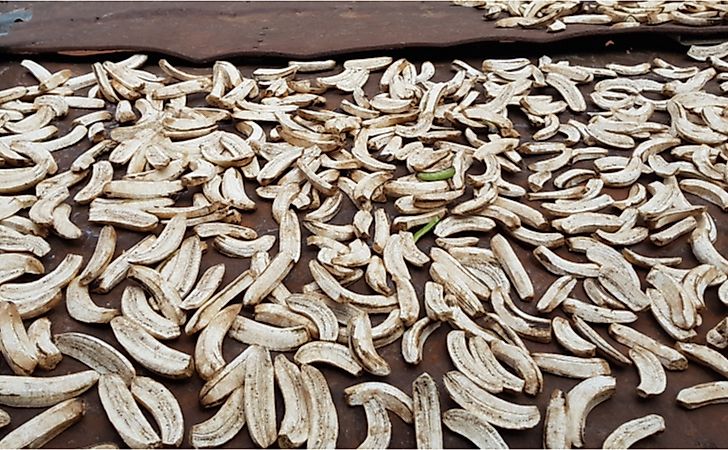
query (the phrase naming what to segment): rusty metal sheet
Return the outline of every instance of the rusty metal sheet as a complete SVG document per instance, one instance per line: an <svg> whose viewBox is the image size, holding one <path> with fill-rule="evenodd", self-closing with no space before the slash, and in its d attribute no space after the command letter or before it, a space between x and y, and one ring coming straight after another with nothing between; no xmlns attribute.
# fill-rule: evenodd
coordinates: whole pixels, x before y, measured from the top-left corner
<svg viewBox="0 0 728 450"><path fill-rule="evenodd" d="M728 447L728 417L723 406L712 406L690 411L678 407L674 400L679 390L694 384L717 379L717 375L692 362L687 372L668 372L667 392L655 398L641 399L636 395L637 373L633 367L622 368L613 365L613 373L618 379L616 395L596 408L589 416L585 442L587 447L597 447L610 432L624 421L650 413L656 413L666 417L667 431L639 444L654 448ZM399 340L379 350L392 366L392 375L379 379L410 392L412 381L421 373L428 372L437 380L443 411L456 406L447 396L442 383L442 375L453 368L446 351L445 338L449 327L445 324L427 340L424 361L416 366L407 365L402 359ZM567 58L575 64L600 65L610 62L633 64L659 56L676 64L691 64L681 51L644 43L644 48L625 51L626 44L619 42L594 54L575 55L563 47L552 46L544 52L556 58ZM105 417L95 388L82 395L89 405L83 420L48 443L49 447L66 448L87 446L103 442L123 444ZM343 448L356 447L366 437L365 417L362 407L348 407L344 401L343 389L356 383L376 379L371 376L355 378L334 369L322 368L331 387L340 422L338 446ZM53 236L48 238L54 250L42 260L49 271L69 252L81 254L86 260L93 250L100 227L87 223L87 208L74 205L72 218L84 231L83 237L75 242L63 241ZM166 380L156 377L172 390L182 405L187 428L209 418L215 411L199 407L197 395L203 383L197 376L187 380ZM70 319L62 304L49 313L55 333L74 330L92 334L120 348L107 326L82 325ZM545 374L544 392L534 399L523 395L503 394L503 398L525 404L536 403L543 415L551 391L556 388L569 389L578 382ZM525 245L514 243L514 248L532 276L537 298L556 277L543 270ZM259 198L250 189L249 194L259 205L257 212L246 214L246 225L255 228L259 234L277 234L277 227L270 217L270 203ZM226 264L225 284L250 266L248 260L226 258L210 247L203 259L202 270L221 261ZM701 343L705 332L726 315L726 308L718 301L715 288L707 292L702 326L698 328ZM18 65L19 59L0 62L0 88L22 84L33 84L33 79ZM638 251L654 255L680 255L686 267L695 263L685 236L676 242L661 249L645 244L637 247ZM542 423L535 429L520 432L502 431L503 438L512 448L540 448ZM316 255L311 249L304 248L302 259L284 282L294 293L311 280L305 262ZM393 430L391 448L415 448L414 428L391 415ZM716 219L719 237L715 247L724 253L728 252L728 224L725 213L710 204L709 211ZM75 157L91 145L84 141L77 145L55 153L61 171L67 169ZM648 313L641 313L636 328L665 342L670 342ZM0 436L39 413L38 409L5 408L12 415L12 423L0 432ZM60 62L55 57L52 61L38 60L53 70L70 67L76 74L90 70L88 63ZM99 305L118 307L125 282L106 295L93 295ZM436 81L449 79L450 56L439 54L435 60L437 69ZM140 239L141 234L119 230L117 254ZM84 369L81 364L65 357L61 364L47 375L59 375ZM468 448L470 443L445 429L445 448ZM415 287L421 299L428 273L426 268L412 270ZM189 353L193 352L194 340L184 336L170 342L170 346ZM229 361L244 347L228 337L224 345L225 358ZM244 429L226 446L244 448L253 446ZM563 351L555 344L539 344L528 341L527 346L534 351ZM477 67L482 59L500 55L497 49L464 59ZM326 93L327 107L334 108L343 97L339 92ZM542 56L525 46L516 51L509 50L509 56ZM67 131L73 118L83 112L75 111L59 124L61 134ZM527 181L524 175L508 176L509 181L524 185ZM349 203L339 215L349 219L355 211ZM517 301L518 306L530 313L534 313L534 304ZM428 249L434 242L428 235L421 242L421 248ZM516 125L522 130L530 129L523 118L516 118ZM276 393L278 418L282 418L282 398ZM371 95L377 88L372 77L365 90ZM255 67L250 65L240 65L242 72L248 76ZM626 190L612 190L615 199L626 195ZM7 364L1 364L0 373L10 374ZM606 326L596 326L600 333L606 337ZM690 202L698 204L704 202L689 195ZM140 374L149 375L147 371L135 364ZM419 64L423 58L415 56L410 59ZM574 296L583 298L584 292L575 291ZM76 186L71 191L72 197L81 186ZM362 285L354 285L353 289L364 289ZM190 446L186 436L183 446Z"/></svg>
<svg viewBox="0 0 728 450"><path fill-rule="evenodd" d="M163 53L194 61L207 61L234 56L274 56L308 58L345 53L419 47L440 48L466 44L502 42L523 42L544 43L597 35L610 36L648 32L674 36L728 33L728 26L694 27L671 24L644 26L634 29L613 29L607 26L571 25L562 33L549 33L541 29L518 29L496 28L494 22L483 21L481 10L453 5L446 1L281 2L11 2L0 4L0 12L26 10L30 16L12 26L6 35L0 34L0 50L16 53L50 53L70 51L95 51L140 50Z"/></svg>

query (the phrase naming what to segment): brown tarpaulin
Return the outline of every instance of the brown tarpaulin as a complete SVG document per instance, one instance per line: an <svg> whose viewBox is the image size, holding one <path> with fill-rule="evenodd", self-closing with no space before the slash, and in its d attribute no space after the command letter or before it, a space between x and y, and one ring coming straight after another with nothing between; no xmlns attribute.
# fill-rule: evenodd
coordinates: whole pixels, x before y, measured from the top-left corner
<svg viewBox="0 0 728 450"><path fill-rule="evenodd" d="M150 49L196 59L212 59L219 55L249 52L241 47L265 25L269 28L259 39L260 54L320 55L354 49L391 48L413 43L442 46L471 39L445 40L453 30L469 31L470 26L491 27L479 19L479 12L442 3L374 4L253 4L173 5L145 4L87 5L75 11L74 26L67 26L73 13L60 3L33 7L34 19L50 28L29 24L16 24L9 36L0 39L6 51L50 51L54 49ZM677 391L693 384L719 379L717 374L692 363L686 372L669 372L667 392L653 399L641 399L636 396L637 374L633 367L624 368L611 364L618 381L616 395L589 414L585 441L588 447L597 447L614 428L628 420L651 413L664 415L668 430L644 443L650 447L728 447L728 416L720 405L687 411L674 404ZM602 65L608 62L635 64L658 56L677 64L690 64L681 48L662 45L659 38L639 41L626 36L613 39L616 44L605 47L606 38L535 48L508 46L507 55L537 58L543 53L571 60L575 64ZM415 367L402 362L399 341L381 349L381 354L392 364L392 375L381 380L410 392L411 381L426 370L438 381L443 410L457 406L448 398L441 381L444 373L453 369L444 344L448 326L444 325L427 342L424 362ZM94 388L82 396L88 402L88 412L81 422L51 441L48 447L81 447L108 441L124 445L106 419ZM324 366L322 370L330 384L340 418L339 447L357 446L366 436L363 408L346 406L342 393L344 387L376 377L354 378ZM42 259L50 271L68 253L79 253L89 258L101 227L87 223L87 208L75 204L72 218L85 232L76 243L48 237L54 251ZM156 377L172 390L182 404L187 428L210 417L216 411L200 408L197 397L203 382L197 377L177 382ZM107 326L89 326L71 320L62 304L49 314L55 333L74 330L93 334L119 347ZM335 20L318 18L319 28L343 31L340 41L311 32L314 12L332 9L366 34L346 41L346 29ZM225 8L241 11L244 6L255 12L257 19L231 17L243 23L235 40L232 27L218 27L219 35L210 34L206 26L190 24L211 24L216 16L208 12ZM544 392L535 399L522 395L502 395L517 403L536 403L543 414L550 392L556 388L568 390L578 381L544 375ZM525 245L513 244L532 275L537 298L556 277L542 270ZM277 234L277 225L270 219L269 202L258 198L251 189L248 193L260 206L255 214L247 214L248 224L263 234ZM19 57L0 64L0 88L33 83L32 79L19 65ZM520 432L500 431L512 448L540 448L543 422L534 429ZM437 80L450 78L449 62L452 58L447 49L435 53L425 50L410 53L410 59L418 64L427 57L437 65ZM700 337L728 312L718 300L714 288L706 294L707 307L698 333ZM643 244L636 248L643 253L683 256L685 267L696 264L685 237L661 250ZM226 258L209 248L202 269L223 261L227 264L225 284L248 267L248 261ZM391 414L393 429L391 447L415 447L414 428ZM294 293L311 280L304 262L316 254L305 248L302 260L284 282ZM86 61L55 57L48 60L35 58L53 71L70 67L76 74L90 70ZM395 36L418 36L413 10L427 18L426 11L433 11L430 23L440 27L440 35L423 28L418 40L397 40ZM90 145L85 141L56 153L60 171L66 170L77 155ZM724 214L711 205L710 212L717 220L720 236L716 246L724 253L728 252L728 225ZM660 331L649 313L642 313L635 327L669 344L670 339ZM498 46L484 46L469 55L457 54L477 67L482 59L507 53ZM35 409L6 408L14 422L0 432L0 436L41 412ZM311 21L305 30L319 40L290 39L300 31L291 18L297 9ZM107 295L93 295L99 305L118 307L124 283ZM84 369L80 363L66 357L51 375L59 375ZM172 11L162 25L150 26L151 16L130 11ZM136 242L142 235L121 231L117 253ZM469 447L469 443L455 434L445 430L445 447ZM225 359L230 360L244 347L232 339L225 339ZM182 337L169 345L192 354L194 339ZM252 447L247 431L243 430L227 447ZM93 9L117 12L98 19L119 33L94 25ZM555 344L526 343L534 351L564 351ZM419 296L428 271L412 269ZM76 110L59 124L61 135L70 129L71 119L85 112ZM327 94L327 107L335 108L343 96L333 91ZM246 76L258 66L238 64ZM372 17L391 25L389 30L377 27ZM518 306L533 314L533 304L518 302ZM520 130L529 129L524 117L515 123ZM351 206L339 214L349 220L353 213ZM509 180L524 185L526 176L514 176ZM594 53L577 55L574 51L593 47ZM377 90L372 77L366 89L369 94ZM282 400L277 395L278 419L282 417ZM7 364L0 364L0 374L10 374ZM434 242L428 236L421 242L424 249ZM537 36L532 31L517 31L525 36ZM608 191L620 199L626 192ZM16 9L17 4L3 4L2 8ZM576 290L572 296L583 298L584 293ZM115 54L97 58L116 60ZM167 25L175 29L174 35L166 32ZM690 195L692 203L704 203ZM82 185L71 189L72 197ZM596 327L604 336L606 327ZM15 39L10 49L7 39ZM148 372L136 365L142 375Z"/></svg>

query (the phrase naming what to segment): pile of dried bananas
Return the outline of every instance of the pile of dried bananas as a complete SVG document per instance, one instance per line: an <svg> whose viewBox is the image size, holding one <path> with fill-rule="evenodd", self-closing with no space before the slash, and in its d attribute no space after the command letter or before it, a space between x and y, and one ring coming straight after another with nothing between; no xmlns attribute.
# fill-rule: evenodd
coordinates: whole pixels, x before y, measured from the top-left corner
<svg viewBox="0 0 728 450"><path fill-rule="evenodd" d="M286 68L258 68L247 78L231 62L215 62L211 73L187 73L164 60L145 70L145 55L93 64L91 73L51 72L29 59L21 62L38 84L0 90L0 351L15 375L0 375L0 405L49 408L1 438L0 447L39 447L82 418L86 407L79 395L95 386L108 419L126 444L133 447L180 446L187 432L189 446L214 447L232 440L244 427L258 446L335 448L339 429L334 397L344 395L348 405L365 408L369 432L362 448L387 448L392 432L388 411L414 427L418 448L441 448L444 426L482 448L506 447L497 429L530 430L543 420L545 448L583 447L588 413L616 391L611 365L634 365L642 380L638 386L619 386L644 398L664 392L667 371L686 370L690 359L728 377L728 360L716 350L728 348L728 317L706 334L708 346L695 343L708 289L717 289L720 300L728 306L728 260L715 245L728 203L728 98L709 92L728 77L728 43L689 49L695 66L678 66L659 58L636 65L581 66L549 58L485 60L479 68L455 59L451 74L387 57L335 61L291 62ZM388 376L393 370L378 349L395 344L408 364L420 364L431 332L448 326L447 347L454 369L436 382L423 366L409 393L381 381L355 382L357 376ZM198 395L201 406L219 409L209 420L185 428L182 407L160 380L195 377L206 381ZM663 417L653 414L624 423L603 442L606 448L622 448L665 428ZM91 258L70 254L47 271L53 234L67 240L79 239L86 232L99 233ZM728 400L728 380L684 388L675 400L687 409ZM115 343L71 329L54 328L46 313L61 308L77 322L111 327ZM246 261L250 267L223 286L226 263L201 270L203 255L214 251ZM650 256L633 250L639 244L660 248L672 243L691 247L697 265L673 255ZM332 393L319 366L326 365L351 374L352 386ZM499 397L504 391L551 396L547 411ZM65 357L81 361L89 370L58 376L33 376L53 369ZM583 380L567 392L544 386L542 372ZM284 282L296 265L308 270L310 282L293 293ZM558 278L549 286L534 285L526 265L536 263ZM629 325L638 320L655 321L665 333L650 337ZM227 337L247 345L234 359L226 360L221 349ZM528 341L547 343L553 338L563 353L530 351ZM119 304L99 306L93 296L117 288ZM137 232L135 245L117 249L117 230ZM440 411L438 382L460 408ZM194 356L172 348L175 339L195 340ZM74 161L62 168L53 153L74 148ZM79 229L73 209L87 210L90 229ZM72 111L76 117L64 135L55 124ZM275 388L282 394L285 413L277 426ZM329 89L348 95L337 105L326 105ZM259 236L252 223L271 224L273 233ZM317 249L314 259L301 260L303 245ZM515 116L526 117L533 128L514 126ZM413 282L413 273L430 276L423 285ZM611 340L595 331L607 326ZM532 252L532 262L524 260L523 248ZM140 366L155 378L136 374ZM257 209L264 201L271 215Z"/></svg>
<svg viewBox="0 0 728 450"><path fill-rule="evenodd" d="M496 26L506 28L545 29L549 32L563 32L569 24L598 25L609 25L613 28L631 28L643 25L658 25L668 23L697 27L720 25L725 23L728 10L728 0L701 1L637 0L633 1L617 0L576 1L572 0L535 0L519 1L497 0L453 0L453 4L461 6L474 7L485 11L483 19L496 21Z"/></svg>

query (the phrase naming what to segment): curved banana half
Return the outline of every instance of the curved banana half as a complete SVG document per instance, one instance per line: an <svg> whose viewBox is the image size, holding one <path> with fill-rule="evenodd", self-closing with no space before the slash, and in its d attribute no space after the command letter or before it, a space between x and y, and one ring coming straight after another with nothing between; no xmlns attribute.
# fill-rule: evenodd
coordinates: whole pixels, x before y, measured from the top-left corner
<svg viewBox="0 0 728 450"><path fill-rule="evenodd" d="M284 415L278 433L278 443L283 448L294 448L299 447L308 439L310 424L307 407L307 394L299 368L283 355L279 355L275 358L274 365L275 379L284 401Z"/></svg>
<svg viewBox="0 0 728 450"><path fill-rule="evenodd" d="M363 403L365 413L367 422L367 435L364 441L358 447L358 449L384 449L388 448L390 443L392 426L386 408L381 402L374 398L370 398Z"/></svg>
<svg viewBox="0 0 728 450"><path fill-rule="evenodd" d="M488 421L483 415L474 412L467 409L451 409L444 412L442 416L442 421L450 430L463 436L473 443L477 448L486 449L507 449L509 448L498 432Z"/></svg>
<svg viewBox="0 0 728 450"><path fill-rule="evenodd" d="M585 380L579 383L567 393L566 398L567 418L568 422L567 435L568 441L573 445L579 447L583 446L583 438L587 417L590 411L599 404L611 397L614 393L616 389L616 378L609 376L597 376Z"/></svg>
<svg viewBox="0 0 728 450"><path fill-rule="evenodd" d="M138 362L148 369L162 376L170 378L189 378L194 372L193 358L185 353L164 345L141 327L123 316L116 316L110 323L114 335L123 348Z"/></svg>
<svg viewBox="0 0 728 450"><path fill-rule="evenodd" d="M149 411L159 427L161 434L161 441L163 445L179 447L181 445L184 434L184 420L181 408L175 396L162 384L148 377L136 376L132 382L131 387L131 392L133 396L143 407Z"/></svg>
<svg viewBox="0 0 728 450"><path fill-rule="evenodd" d="M429 374L423 373L412 383L413 399L413 414L416 440L418 449L433 449L442 448L443 444L442 428L440 416L440 407L439 396L436 383Z"/></svg>
<svg viewBox="0 0 728 450"><path fill-rule="evenodd" d="M344 345L333 342L323 341L314 341L302 345L296 352L294 356L295 362L299 364L308 364L323 363L341 369L354 376L360 376L363 372L363 368L352 355L348 347Z"/></svg>
<svg viewBox="0 0 728 450"><path fill-rule="evenodd" d="M87 334L75 332L68 332L60 334L54 336L54 342L62 354L70 357L79 361L100 374L114 374L119 375L128 386L136 374L134 367L130 361L120 352L114 347L102 340L93 336Z"/></svg>
<svg viewBox="0 0 728 450"><path fill-rule="evenodd" d="M677 394L677 403L688 409L694 409L709 405L724 403L728 402L728 381L716 381L699 384L682 390Z"/></svg>
<svg viewBox="0 0 728 450"><path fill-rule="evenodd" d="M665 423L664 418L656 414L650 414L624 423L615 429L604 441L602 445L602 449L627 449L637 442L650 436L665 430Z"/></svg>
<svg viewBox="0 0 728 450"><path fill-rule="evenodd" d="M207 420L191 427L189 435L189 441L192 446L196 448L212 448L221 446L228 442L236 436L245 425L244 396L242 385L231 392L231 393L217 412Z"/></svg>
<svg viewBox="0 0 728 450"><path fill-rule="evenodd" d="M99 374L91 369L66 375L51 377L37 377L4 375L0 377L0 404L15 407L37 408L51 406L81 394L93 386L99 380Z"/></svg>
<svg viewBox="0 0 728 450"><path fill-rule="evenodd" d="M336 448L336 445L339 429L338 417L327 381L321 372L312 366L302 364L301 369L301 377L306 394L308 409L309 422L308 448L326 448L331 449Z"/></svg>
<svg viewBox="0 0 728 450"><path fill-rule="evenodd" d="M466 409L481 415L490 423L501 428L522 430L535 427L540 420L540 414L536 406L515 404L499 398L476 385L460 372L452 371L444 375L444 382L446 389L453 400Z"/></svg>
<svg viewBox="0 0 728 450"><path fill-rule="evenodd" d="M16 449L21 448L40 448L55 437L80 420L86 413L86 404L82 399L73 398L62 402L44 411L13 430L0 440L0 448Z"/></svg>
<svg viewBox="0 0 728 450"><path fill-rule="evenodd" d="M245 405L244 409L249 433L254 443L260 447L267 448L275 442L277 436L274 388L274 370L269 351L261 346L251 346L251 352L245 363L244 400Z"/></svg>
<svg viewBox="0 0 728 450"><path fill-rule="evenodd" d="M28 336L17 307L14 303L0 301L0 351L13 372L19 375L31 375L38 363L37 355L35 346Z"/></svg>

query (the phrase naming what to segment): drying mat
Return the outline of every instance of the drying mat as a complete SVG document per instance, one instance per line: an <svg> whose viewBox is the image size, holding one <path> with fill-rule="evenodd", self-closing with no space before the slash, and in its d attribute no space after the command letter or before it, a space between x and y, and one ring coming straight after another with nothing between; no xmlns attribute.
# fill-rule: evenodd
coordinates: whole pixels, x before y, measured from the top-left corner
<svg viewBox="0 0 728 450"><path fill-rule="evenodd" d="M635 389L639 381L635 367L621 367L612 363L612 373L617 379L617 393L589 414L585 437L586 447L598 447L611 431L625 421L651 413L663 415L668 429L640 444L655 448L728 448L728 417L723 406L711 406L689 411L676 405L675 398L681 388L717 379L716 374L692 362L685 372L669 372L666 392L654 398L640 399ZM415 367L402 361L400 339L378 351L392 366L391 376L380 378L367 375L355 378L338 370L319 365L330 386L339 418L339 447L356 447L366 436L366 419L362 407L350 407L344 402L343 389L364 381L384 381L411 393L411 382L423 372L429 372L438 383L442 411L458 406L446 395L441 376L453 368L445 346L449 325L444 325L427 340L423 361ZM574 64L601 66L609 62L633 64L649 61L657 55L677 65L694 65L678 44L668 45L659 38L639 42L642 49L628 49L629 39L624 37L605 47L600 39L585 40L582 46L596 49L592 54L579 53L561 46L535 50L523 47L518 50L495 48L462 58L477 68L485 57L524 56L539 58L542 50L556 59L567 59ZM47 447L82 447L106 441L124 445L106 418L94 387L81 396L87 401L88 409L83 420L48 443ZM101 227L87 222L87 206L73 205L72 219L84 232L83 238L71 243L50 235L48 240L54 251L42 259L49 272L69 253L82 254L85 262L92 252ZM171 389L184 410L186 429L212 416L217 408L205 409L199 406L198 397L202 382L198 376L177 381L151 375ZM53 332L78 331L95 335L119 348L108 326L84 325L71 319L61 304L47 315L53 322ZM568 391L579 381L544 374L544 390L536 399L520 394L499 394L505 399L524 404L537 404L543 415L551 391L557 388ZM540 297L556 277L545 271L531 254L529 247L509 239L533 279L536 299ZM259 235L278 234L277 225L270 216L270 202L259 198L251 188L248 193L258 204L257 212L245 214L245 225L255 228ZM696 264L685 236L661 249L643 243L633 249L652 256L682 256L686 268ZM543 418L537 427L524 431L499 430L511 448L540 448L542 443ZM234 259L221 256L211 245L204 257L200 273L211 265L224 262L227 267L223 286L249 267L249 259ZM713 288L707 292L702 326L696 329L701 344L705 335L726 313ZM301 259L284 282L292 292L300 292L303 285L311 281L306 262L316 255L312 248L304 246ZM0 63L0 87L35 83L16 59ZM391 414L392 424L391 448L415 448L414 427ZM426 58L434 62L437 69L434 81L445 81L453 75L449 67L452 56L444 51L437 53L413 54L409 59L418 65ZM728 250L728 221L717 207L709 205L709 212L716 219L719 237L715 246L725 254ZM60 171L66 170L75 158L91 145L85 141L55 153ZM68 67L77 74L91 70L87 60L39 60L52 71ZM665 342L670 342L647 311L632 326ZM14 422L0 432L0 436L38 414L40 409L7 408ZM106 295L93 295L98 305L118 307L126 281ZM85 370L85 366L67 356L49 376ZM118 229L119 235L116 254L139 240L142 235ZM444 428L445 448L468 448L471 443ZM422 299L424 282L429 278L427 267L411 270L418 297ZM224 345L225 359L230 362L245 346L228 337ZM168 343L173 347L190 354L194 353L194 340L184 336ZM521 142L530 141L530 127L524 118L514 114L514 124L522 133ZM254 447L244 428L226 447ZM58 124L60 136L68 132L73 118L89 111L74 110ZM540 344L528 341L530 351L565 352L554 343ZM325 93L328 108L335 108L344 97L336 89ZM353 205L346 203L336 220L350 220L354 213ZM245 76L261 65L234 61ZM374 74L365 88L368 95L375 93L378 74ZM420 248L428 252L433 242L432 235L422 238ZM507 175L509 181L525 185L525 175ZM604 189L618 200L626 195L626 190ZM276 392L278 420L283 417L282 398ZM96 56L93 60L121 60L123 55ZM518 301L518 306L533 314L533 304ZM606 326L594 326L603 336L607 337ZM1 364L0 373L10 374L7 364ZM135 363L139 375L151 374ZM366 287L357 283L351 289L363 292ZM585 298L580 287L571 296ZM71 189L71 198L82 187L82 183ZM699 198L689 196L691 203L704 204ZM716 82L711 82L708 91L717 92ZM151 58L147 67L153 68L156 59ZM639 270L643 286L645 271ZM302 228L304 241L309 232ZM557 253L568 256L562 247ZM186 435L183 446L190 446Z"/></svg>
<svg viewBox="0 0 728 450"><path fill-rule="evenodd" d="M496 28L494 22L482 20L482 11L473 8L456 6L447 1L427 2L342 2L50 2L12 2L0 4L0 12L14 12L7 24L0 19L0 51L16 53L54 53L62 51L90 51L135 50L164 53L192 61L207 61L234 56L282 56L305 58L364 51L386 51L403 48L441 48L475 43L516 42L545 43L591 36L617 36L626 34L658 32L667 37L728 34L728 26L692 27L668 23L631 29L613 29L608 26L590 25L570 25L561 33L547 33L544 29Z"/></svg>

